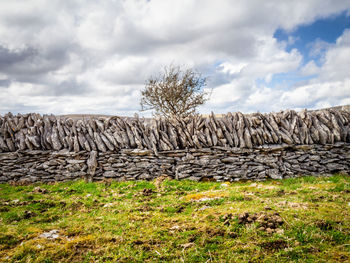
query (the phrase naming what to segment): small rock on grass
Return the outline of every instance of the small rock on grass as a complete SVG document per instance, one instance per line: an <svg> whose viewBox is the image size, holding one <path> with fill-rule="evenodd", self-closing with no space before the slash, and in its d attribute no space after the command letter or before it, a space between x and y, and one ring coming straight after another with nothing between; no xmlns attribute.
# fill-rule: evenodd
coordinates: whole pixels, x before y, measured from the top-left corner
<svg viewBox="0 0 350 263"><path fill-rule="evenodd" d="M48 190L40 187L38 186L33 189L33 193L40 193L44 194L48 193Z"/></svg>
<svg viewBox="0 0 350 263"><path fill-rule="evenodd" d="M179 227L181 226L176 225L172 226L169 230L171 231L178 230L181 228Z"/></svg>
<svg viewBox="0 0 350 263"><path fill-rule="evenodd" d="M55 230L50 230L52 231L42 233L39 237L49 239L55 239L59 238L59 230L53 229Z"/></svg>
<svg viewBox="0 0 350 263"><path fill-rule="evenodd" d="M180 246L184 248L182 249L186 249L194 246L195 244L191 242L191 243L180 244L182 245Z"/></svg>

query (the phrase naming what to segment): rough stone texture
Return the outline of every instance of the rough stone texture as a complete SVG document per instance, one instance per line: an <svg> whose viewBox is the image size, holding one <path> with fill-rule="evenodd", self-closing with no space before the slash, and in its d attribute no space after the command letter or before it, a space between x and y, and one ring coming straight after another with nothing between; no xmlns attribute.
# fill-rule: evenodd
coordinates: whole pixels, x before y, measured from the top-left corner
<svg viewBox="0 0 350 263"><path fill-rule="evenodd" d="M156 152L173 150L210 148L215 146L230 148L235 147L252 149L259 146L281 144L295 145L332 144L338 142L350 142L350 112L345 110L325 109L326 110L296 112L291 110L266 114L257 113L251 114L229 113L219 118L212 114L208 117L197 116L179 121L159 119L145 120L137 118L123 118L119 117L79 119L62 118L51 115L27 114L23 115L19 114L15 116L10 113L0 117L0 152L13 152L19 150L50 150L59 151L63 149L76 152L83 151L114 152L118 153L122 149L147 149Z"/></svg>
<svg viewBox="0 0 350 263"><path fill-rule="evenodd" d="M269 178L279 179L305 175L316 175L340 172L350 173L350 143L337 143L329 145L267 145L251 149L215 147L209 148L166 151L154 153L150 150L130 149L124 149L117 153L112 151L101 152L91 151L70 152L66 150L54 151L29 150L12 152L0 153L0 183L13 181L26 182L47 182L91 178L88 180L101 180L105 179L124 180L132 180L143 179L150 180L163 175L167 175L175 179L230 181L247 180L263 180Z"/></svg>
<svg viewBox="0 0 350 263"><path fill-rule="evenodd" d="M263 180L267 178L281 179L292 176L341 172L349 172L350 168L350 112L339 109L326 109L324 110L295 112L291 110L266 114L257 113L253 114L231 113L218 117L212 114L208 117L197 116L179 121L159 119L144 120L137 118L123 118L119 117L78 119L62 118L51 115L28 114L16 116L10 113L0 117L0 182L19 181L35 182L40 181L48 182L84 178L88 181L110 178L118 180L152 179L165 174L177 179L232 181L244 179Z"/></svg>

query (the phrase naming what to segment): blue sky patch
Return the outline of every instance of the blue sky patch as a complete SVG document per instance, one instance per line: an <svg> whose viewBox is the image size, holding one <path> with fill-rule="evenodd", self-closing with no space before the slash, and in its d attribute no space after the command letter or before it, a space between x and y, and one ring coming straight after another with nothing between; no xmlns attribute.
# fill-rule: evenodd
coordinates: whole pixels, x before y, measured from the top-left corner
<svg viewBox="0 0 350 263"><path fill-rule="evenodd" d="M300 26L291 32L281 29L276 30L273 37L280 41L285 41L288 43L289 38L295 40L288 44L286 49L289 53L289 51L295 48L303 55L304 60L303 64L305 64L311 60L315 60L316 64L320 64L320 59L322 56L322 52L316 54L311 50L315 47L313 44L317 42L326 46L327 43L332 44L336 42L337 38L341 36L345 29L350 28L350 17L347 12L343 12L338 15L325 18L319 19L310 24ZM325 48L322 50L325 51Z"/></svg>
<svg viewBox="0 0 350 263"><path fill-rule="evenodd" d="M256 83L258 87L266 86L270 88L280 89L284 90L288 90L289 88L293 87L294 84L302 82L305 82L313 78L317 77L317 75L302 76L297 72L289 72L285 73L282 73L274 74L270 82L267 83L264 79L257 79Z"/></svg>
<svg viewBox="0 0 350 263"><path fill-rule="evenodd" d="M281 42L283 41L287 43L286 49L289 53L293 49L297 49L303 57L303 60L300 66L301 67L305 66L309 61L313 60L317 66L322 66L322 59L329 46L335 43L338 38L342 35L345 29L350 28L350 17L346 11L339 14L325 18L319 19L310 24L302 25L291 31L287 31L283 29L278 29L274 34L274 38ZM297 72L287 72L285 73L274 74L271 81L267 83L263 80L259 80L256 82L258 86L263 85L274 88L290 89L296 83L300 84L301 83L317 77L317 75L305 76L301 75Z"/></svg>

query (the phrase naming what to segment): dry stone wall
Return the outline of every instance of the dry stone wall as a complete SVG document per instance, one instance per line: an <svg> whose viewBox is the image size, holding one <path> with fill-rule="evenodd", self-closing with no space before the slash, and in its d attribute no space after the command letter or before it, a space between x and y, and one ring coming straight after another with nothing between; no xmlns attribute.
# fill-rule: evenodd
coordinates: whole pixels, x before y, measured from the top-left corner
<svg viewBox="0 0 350 263"><path fill-rule="evenodd" d="M258 113L252 114L230 113L219 118L213 114L206 118L199 116L179 121L159 119L146 120L137 118L122 118L118 117L81 119L61 118L51 115L28 114L15 116L10 113L0 117L0 182L19 181L33 182L40 181L58 181L85 178L90 181L111 178L118 180L151 179L164 174L177 179L203 180L207 179L235 181L243 179L262 180L268 178L285 178L300 175L333 173L338 172L350 173L350 112L341 110L329 109L316 111L287 111L276 113L262 114Z"/></svg>
<svg viewBox="0 0 350 263"><path fill-rule="evenodd" d="M14 116L10 113L0 118L0 152L5 152L21 150L49 150L58 151L64 149L76 152L83 151L118 152L122 149L149 149L155 152L172 150L193 148L198 149L218 146L226 147L252 148L256 146L285 143L289 145L314 144L332 144L336 142L350 142L350 112L341 110L327 110L295 112L291 110L277 113L262 114L258 113L253 114L229 113L218 118L213 114L206 118L199 116L179 121L169 121L162 119L154 119L147 121L137 118L122 118L118 117L81 119L77 120L70 118L61 118L50 115L28 114Z"/></svg>
<svg viewBox="0 0 350 263"><path fill-rule="evenodd" d="M223 147L168 151L160 152L156 155L151 150L127 149L117 152L89 152L83 151L75 153L65 150L57 151L23 151L0 153L0 183L12 181L27 182L45 181L43 182L71 180L83 178L90 180L101 180L105 179L122 180L150 180L162 175L166 175L175 179L234 181L246 179L255 180L264 180L268 178L279 179L303 175L318 175L335 173L339 172L350 173L350 143L337 143L332 145L300 145L296 146L280 145L261 147L253 149L233 148L228 149Z"/></svg>

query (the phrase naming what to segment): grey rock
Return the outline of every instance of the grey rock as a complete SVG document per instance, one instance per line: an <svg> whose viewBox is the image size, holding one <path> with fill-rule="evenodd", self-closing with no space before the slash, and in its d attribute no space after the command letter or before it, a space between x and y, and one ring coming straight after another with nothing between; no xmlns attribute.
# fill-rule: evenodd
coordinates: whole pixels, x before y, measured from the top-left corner
<svg viewBox="0 0 350 263"><path fill-rule="evenodd" d="M266 171L267 174L270 178L275 179L283 179L283 177L280 172L276 169L270 169Z"/></svg>
<svg viewBox="0 0 350 263"><path fill-rule="evenodd" d="M98 165L96 158L97 158L97 153L96 151L92 151L91 150L90 155L87 161L88 171L88 176L87 180L90 181L92 181L92 177L95 175L96 169Z"/></svg>
<svg viewBox="0 0 350 263"><path fill-rule="evenodd" d="M67 163L72 164L81 164L86 162L86 160L67 160Z"/></svg>
<svg viewBox="0 0 350 263"><path fill-rule="evenodd" d="M309 157L309 160L312 161L320 161L321 159L321 157L317 155L313 155Z"/></svg>
<svg viewBox="0 0 350 263"><path fill-rule="evenodd" d="M103 173L103 176L107 178L113 178L120 177L121 175L113 171L107 171Z"/></svg>
<svg viewBox="0 0 350 263"><path fill-rule="evenodd" d="M139 178L137 179L143 180L147 180L152 179L152 176L148 173L143 173L137 177Z"/></svg>

